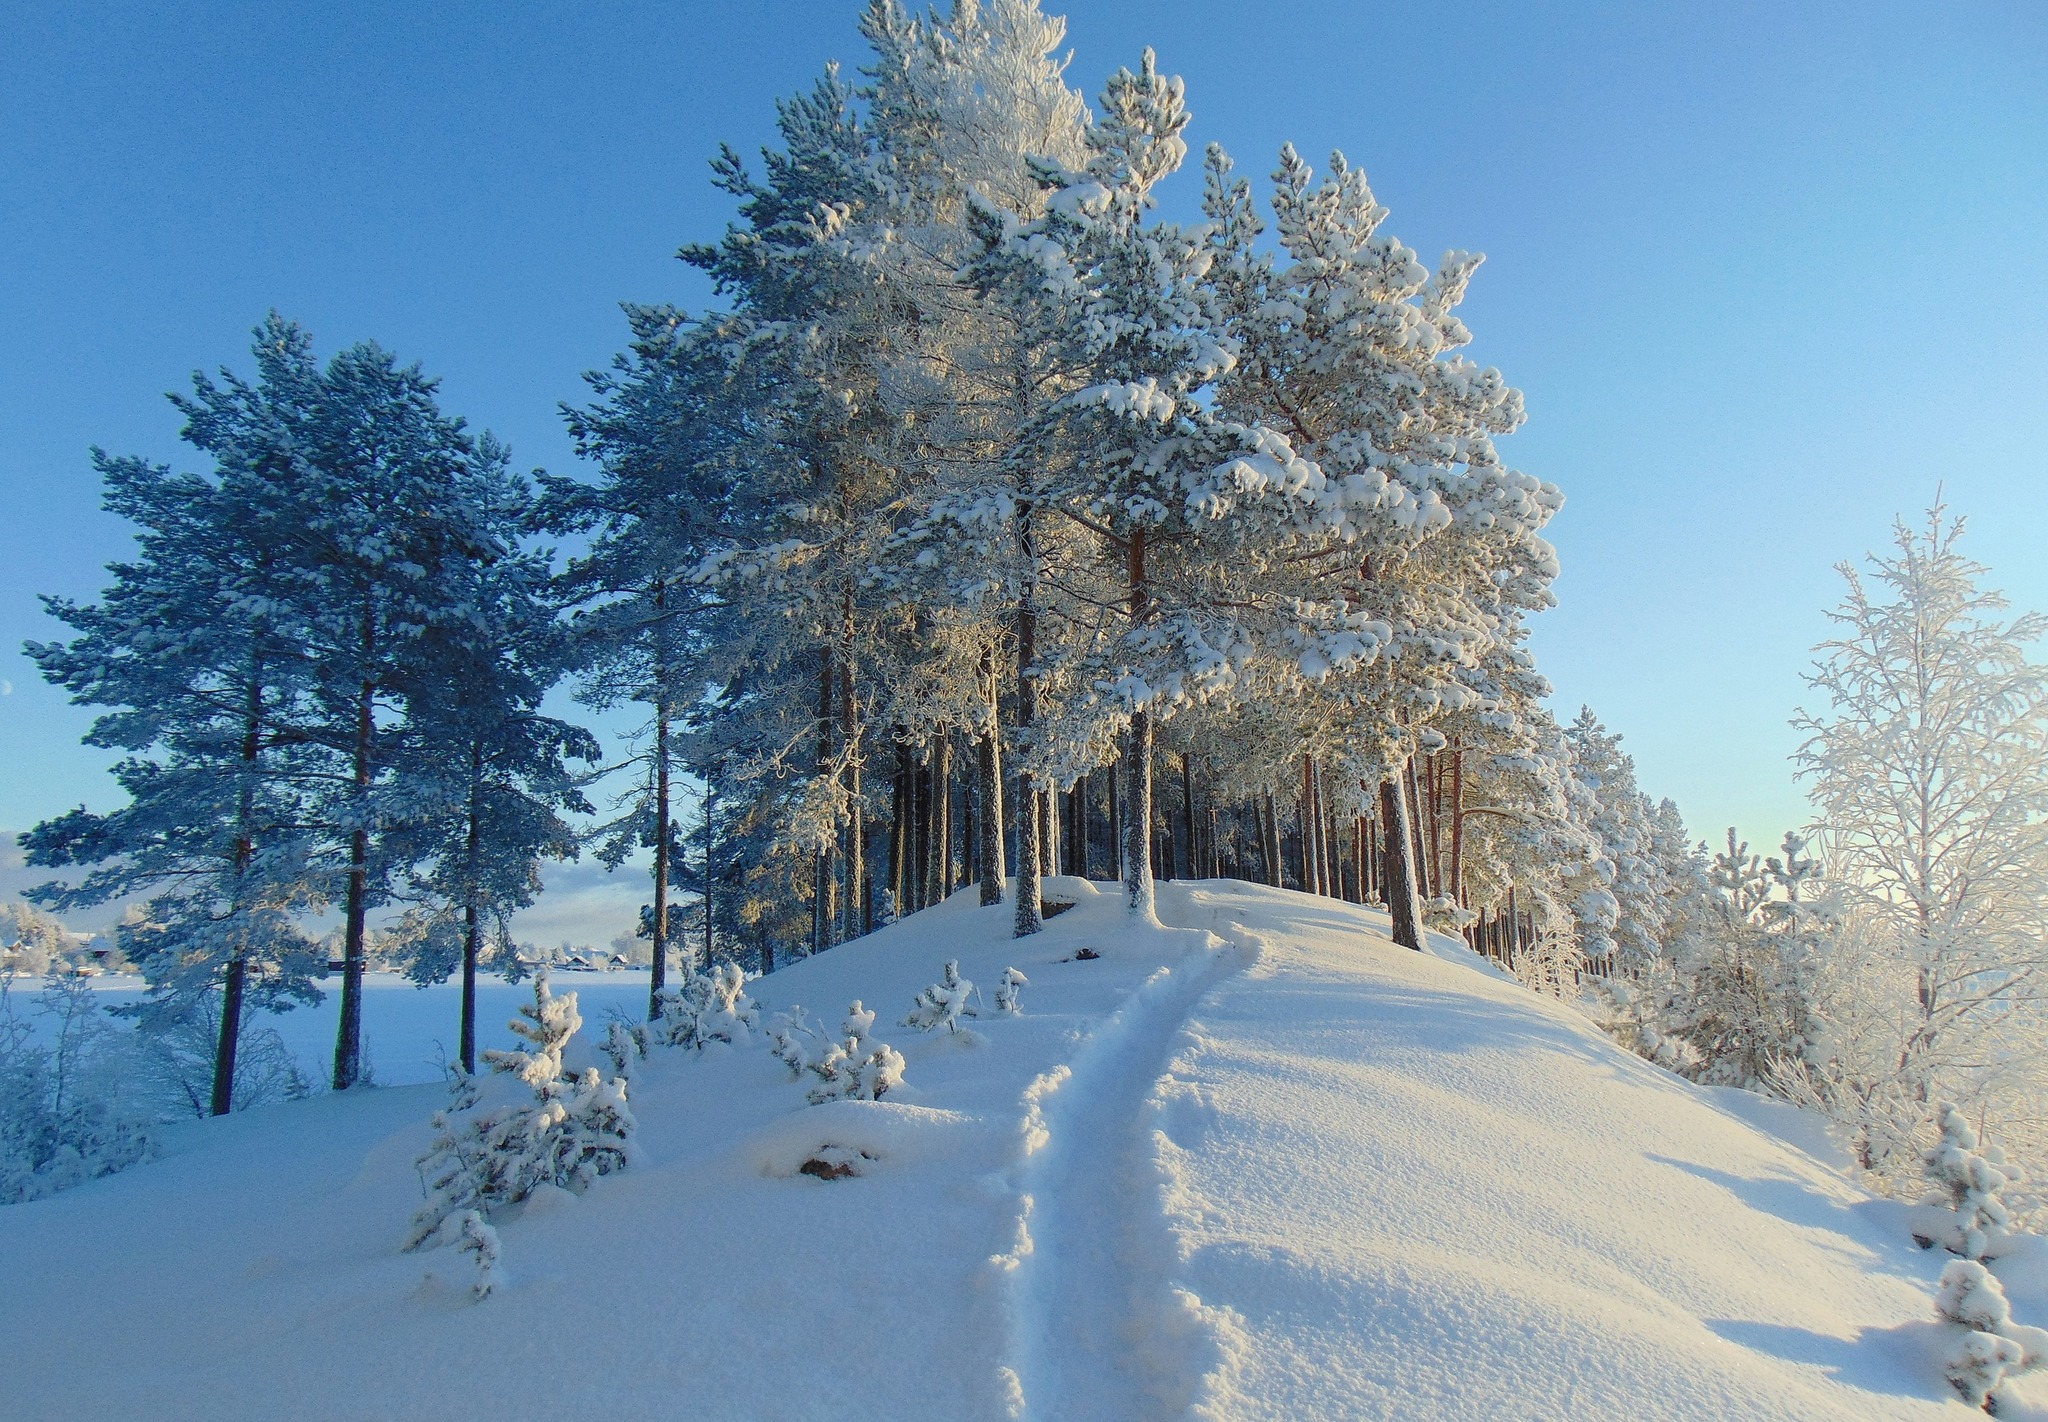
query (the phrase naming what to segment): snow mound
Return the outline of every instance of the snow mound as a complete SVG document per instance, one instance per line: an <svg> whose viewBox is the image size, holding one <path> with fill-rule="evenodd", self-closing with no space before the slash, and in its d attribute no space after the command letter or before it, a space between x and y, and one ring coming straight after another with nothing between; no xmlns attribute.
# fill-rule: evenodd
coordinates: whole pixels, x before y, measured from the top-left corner
<svg viewBox="0 0 2048 1422"><path fill-rule="evenodd" d="M21 1417L538 1419L603 1413L757 1419L1116 1419L1886 1419L1964 1415L1942 1373L1945 1336L1931 1303L1946 1254L1913 1248L1906 1209L1866 1197L1837 1170L1828 1141L1795 1112L1691 1086L1617 1049L1569 1010L1505 981L1449 938L1418 955L1390 944L1383 914L1283 891L1222 882L1161 885L1159 927L1127 928L1116 893L1060 878L1047 891L1076 905L1028 940L1009 939L1010 908L977 906L972 892L750 984L764 1015L863 1002L899 1014L950 960L968 982L1028 977L1029 1011L978 1017L972 1050L945 1032L899 1034L905 1078L884 1100L817 1104L760 1041L706 1053L656 1049L631 1083L642 1159L575 1198L537 1200L496 1220L496 1280L480 1300L466 1258L399 1253L439 1087L388 1087L262 1109L180 1130L163 1160L0 1215L0 1323L17 1339L4 1410ZM2048 1322L2048 1254L2026 1246L1995 1262L2020 1323ZM2048 1417L2030 1378L2008 1386L2002 1417Z"/></svg>

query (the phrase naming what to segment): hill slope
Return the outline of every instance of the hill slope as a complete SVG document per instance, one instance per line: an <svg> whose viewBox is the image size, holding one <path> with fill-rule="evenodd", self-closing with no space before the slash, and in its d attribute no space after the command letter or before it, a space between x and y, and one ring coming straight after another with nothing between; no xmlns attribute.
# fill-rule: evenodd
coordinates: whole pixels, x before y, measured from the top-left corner
<svg viewBox="0 0 2048 1422"><path fill-rule="evenodd" d="M1804 1131L1799 1117L1749 1098L1700 1092L1618 1050L1568 1010L1503 981L1446 939L1429 955L1395 949L1378 913L1240 883L1161 886L1162 930L1127 930L1112 895L1057 879L1051 892L1078 905L1021 945L968 895L759 982L765 1009L805 1002L830 1024L859 996L908 1060L907 1086L882 1102L804 1107L801 1087L761 1048L657 1055L634 1090L646 1160L579 1198L556 1195L501 1224L509 1286L473 1305L459 1256L398 1254L438 1088L388 1088L270 1108L185 1130L164 1160L42 1202L0 1210L0 1328L14 1341L0 1414L47 1418L541 1419L574 1414L907 1419L1392 1418L1922 1418L1954 1407L1931 1359L1930 1299L1940 1260L1911 1248L1898 1207L1867 1199L1826 1162L1751 1122ZM979 1021L974 1040L920 1036L893 1022L949 956L987 990L1009 963L1030 975L1022 1018ZM873 1156L861 1178L824 1182L795 1172L826 1144ZM2029 1322L2048 1300L2012 1291Z"/></svg>

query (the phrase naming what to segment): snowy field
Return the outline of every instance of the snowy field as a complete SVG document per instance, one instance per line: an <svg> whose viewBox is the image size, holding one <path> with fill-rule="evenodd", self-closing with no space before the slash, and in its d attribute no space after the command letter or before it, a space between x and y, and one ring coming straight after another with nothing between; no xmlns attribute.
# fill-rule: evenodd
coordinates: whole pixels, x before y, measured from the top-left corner
<svg viewBox="0 0 2048 1422"><path fill-rule="evenodd" d="M423 989L392 972L365 974L363 1014L365 1053L378 1085L409 1086L444 1081L443 1063L455 1059L459 1029L459 993L453 981ZM254 1015L252 1025L274 1027L316 1089L331 1078L341 975L334 973L319 984L326 996L319 1005ZM585 1022L601 1037L607 1017L614 1012L639 1020L646 1015L648 986L646 969L613 971L557 970L552 977L557 991L577 991ZM478 983L478 1050L518 1045L506 1026L521 1004L534 1000L530 983L516 986L486 974ZM112 1007L138 1001L146 994L140 977L107 975L92 980L99 1000ZM34 1009L40 978L16 978L13 984L16 1011L47 1039L51 1023Z"/></svg>
<svg viewBox="0 0 2048 1422"><path fill-rule="evenodd" d="M1769 1103L1696 1089L1618 1050L1572 1012L1500 979L1449 939L1424 956L1392 947L1380 914L1284 891L1227 884L1161 886L1162 931L1124 929L1115 897L1055 879L1051 896L1080 902L1021 945L970 894L758 983L764 1009L802 1002L831 1024L859 996L907 1061L906 1085L882 1102L804 1106L802 1089L762 1047L657 1056L634 1089L645 1159L632 1170L501 1221L507 1287L472 1304L461 1257L399 1254L439 1086L431 1043L453 1041L452 995L379 983L366 1013L382 1086L179 1127L165 1159L37 1203L0 1209L0 1324L15 1341L0 1415L32 1419L536 1419L665 1416L760 1419L1571 1419L1889 1419L1969 1416L1938 1375L1930 1298L1944 1257L1912 1248L1900 1206L1869 1199L1841 1174L1809 1122ZM1010 963L1030 975L1022 1018L978 1021L973 1041L893 1025L949 956L988 991ZM609 1004L630 1006L645 980L623 974L560 975L582 998L587 1054ZM795 1170L828 1144L873 1157L860 1178L822 1182ZM2038 1258L2006 1270L2017 1315L2048 1322ZM281 1022L301 1057L322 1061L318 1012ZM2048 1417L2048 1396L2019 1384L2005 1417ZM523 994L498 985L484 999L494 1025Z"/></svg>

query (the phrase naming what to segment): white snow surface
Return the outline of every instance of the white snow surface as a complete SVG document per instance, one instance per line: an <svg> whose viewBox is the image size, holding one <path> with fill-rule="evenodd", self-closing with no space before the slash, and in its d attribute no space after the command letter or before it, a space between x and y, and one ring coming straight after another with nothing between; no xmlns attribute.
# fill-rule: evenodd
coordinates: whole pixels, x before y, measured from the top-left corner
<svg viewBox="0 0 2048 1422"><path fill-rule="evenodd" d="M504 1284L476 1303L463 1255L399 1253L440 1088L388 1085L180 1127L164 1159L39 1202L0 1209L0 1333L12 1340L0 1418L553 1420L562 1416L889 1419L1630 1419L1885 1419L1967 1415L1941 1378L1932 1296L1945 1254L1914 1249L1901 1206L1871 1199L1841 1174L1823 1135L1790 1108L1696 1089L1616 1048L1576 1014L1499 977L1450 938L1419 954L1393 946L1381 913L1236 882L1160 885L1161 928L1127 926L1116 887L1052 878L1048 896L1078 901L1034 939L1011 941L1008 907L979 908L972 892L752 984L766 1014L800 1003L828 1023L861 997L907 1062L906 1084L880 1101L804 1105L804 1089L760 1044L655 1053L632 1086L643 1160L578 1197L559 1191L499 1218ZM1023 1013L928 1036L894 1024L951 958L969 979L994 983L1012 965L1030 977ZM1999 1264L2019 1320L2048 1324L2048 1265L2036 1249ZM2032 1379L2009 1390L2003 1417L2048 1417L2048 1397ZM828 1182L797 1169L826 1149L864 1173ZM569 1064L595 1062L599 1026L587 1025Z"/></svg>

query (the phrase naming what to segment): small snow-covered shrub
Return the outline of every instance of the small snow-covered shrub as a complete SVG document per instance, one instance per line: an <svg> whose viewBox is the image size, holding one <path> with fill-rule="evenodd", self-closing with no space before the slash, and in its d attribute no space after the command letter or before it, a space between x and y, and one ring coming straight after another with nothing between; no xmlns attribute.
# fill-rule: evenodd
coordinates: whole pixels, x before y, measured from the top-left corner
<svg viewBox="0 0 2048 1422"><path fill-rule="evenodd" d="M1967 1403L1995 1413L1995 1391L2006 1378L2037 1369L2048 1361L2048 1331L2015 1323L2000 1281L1983 1264L1970 1260L1951 1261L1941 1275L1935 1301L1936 1313L1958 1330L1944 1358L1944 1374Z"/></svg>
<svg viewBox="0 0 2048 1422"><path fill-rule="evenodd" d="M1977 1134L1957 1105L1944 1102L1937 1108L1936 1122L1941 1138L1923 1156L1924 1176L1934 1188L1922 1197L1921 1225L1915 1239L1925 1248L1937 1242L1970 1260L1984 1259L2011 1235L2011 1219L2001 1195L2006 1186L2024 1178L2024 1171L2008 1161L1997 1146L1980 1147ZM1947 1214L1931 1219L1928 1207Z"/></svg>
<svg viewBox="0 0 2048 1422"><path fill-rule="evenodd" d="M53 969L36 1001L36 1013L53 1019L48 1045L38 1041L31 1023L15 1013L8 981L0 977L0 1205L36 1199L124 1168L150 1156L155 1144L152 1123L128 1103L122 1086L135 1067L131 1041L108 1022L87 980L65 971Z"/></svg>
<svg viewBox="0 0 2048 1422"><path fill-rule="evenodd" d="M700 1049L714 1040L736 1045L744 1044L759 1026L759 1008L745 989L747 974L735 964L726 962L707 972L691 972L680 987L662 992L657 1019L652 1024L654 1039L664 1045Z"/></svg>
<svg viewBox="0 0 2048 1422"><path fill-rule="evenodd" d="M475 1271L472 1291L478 1300L488 1297L504 1280L499 1265L501 1246L497 1232L476 1209L462 1211L459 1217L456 1246L459 1251L474 1256Z"/></svg>
<svg viewBox="0 0 2048 1422"><path fill-rule="evenodd" d="M818 1079L807 1094L814 1105L838 1099L878 1100L903 1081L904 1058L888 1044L870 1041L867 1034L872 1030L875 1015L855 999L842 1026L843 1041L825 1043L816 1057L807 1057L802 1068Z"/></svg>
<svg viewBox="0 0 2048 1422"><path fill-rule="evenodd" d="M1466 927L1478 921L1479 915L1474 911L1461 905L1453 898L1446 895L1438 895L1422 901L1423 924L1429 929L1453 935L1461 934Z"/></svg>
<svg viewBox="0 0 2048 1422"><path fill-rule="evenodd" d="M649 1048L649 1032L644 1024L630 1022L621 1017L614 1017L609 1023L601 1049L612 1065L614 1074L632 1083L637 1063L645 1059Z"/></svg>
<svg viewBox="0 0 2048 1422"><path fill-rule="evenodd" d="M627 1082L621 1077L604 1078L594 1067L577 1074L564 1071L561 1055L581 1024L575 993L553 996L545 968L535 976L535 999L510 1026L531 1048L484 1052L492 1071L515 1077L532 1089L534 1099L481 1106L482 1093L473 1079L458 1072L451 1080L451 1105L434 1116L435 1140L418 1162L428 1197L414 1217L404 1250L449 1241L450 1223L472 1210L487 1221L493 1210L525 1199L544 1184L580 1193L599 1177L623 1169L632 1159L631 1138L637 1126L627 1102Z"/></svg>
<svg viewBox="0 0 2048 1422"><path fill-rule="evenodd" d="M978 1015L970 999L975 985L960 975L957 960L948 960L944 965L941 981L921 990L903 1024L928 1033L943 1028L958 1032L960 1018Z"/></svg>
<svg viewBox="0 0 2048 1422"><path fill-rule="evenodd" d="M995 1009L999 1015L1014 1016L1021 1014L1020 990L1029 983L1028 977L1012 965L1006 968L995 992Z"/></svg>
<svg viewBox="0 0 2048 1422"><path fill-rule="evenodd" d="M771 1020L764 1034L772 1054L789 1067L793 1077L802 1077L810 1068L812 1062L821 1059L831 1042L824 1029L798 1004L785 1011L777 1013Z"/></svg>

